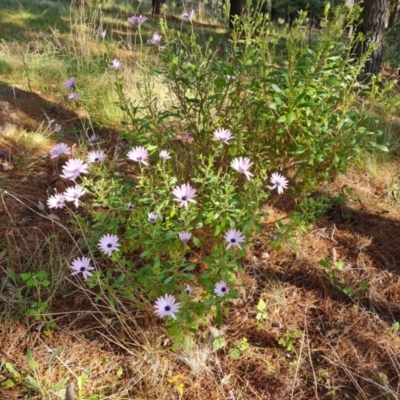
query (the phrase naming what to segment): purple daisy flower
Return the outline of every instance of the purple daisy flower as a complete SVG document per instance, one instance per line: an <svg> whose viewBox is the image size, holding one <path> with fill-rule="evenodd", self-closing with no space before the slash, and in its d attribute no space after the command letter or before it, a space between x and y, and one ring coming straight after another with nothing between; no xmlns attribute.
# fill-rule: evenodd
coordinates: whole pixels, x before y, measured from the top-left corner
<svg viewBox="0 0 400 400"><path fill-rule="evenodd" d="M151 224L155 224L156 222L159 217L157 213L151 212L148 215L148 220Z"/></svg>
<svg viewBox="0 0 400 400"><path fill-rule="evenodd" d="M76 186L67 188L65 192L65 197L66 201L70 202L74 202L75 206L78 207L79 205L79 198L83 196L86 192L81 186L77 185Z"/></svg>
<svg viewBox="0 0 400 400"><path fill-rule="evenodd" d="M76 82L76 78L72 77L70 78L69 78L65 84L65 88L68 90L75 88Z"/></svg>
<svg viewBox="0 0 400 400"><path fill-rule="evenodd" d="M113 59L111 63L111 64L108 65L108 66L110 69L119 70L121 69L123 64L122 63L122 62L117 59Z"/></svg>
<svg viewBox="0 0 400 400"><path fill-rule="evenodd" d="M225 281L220 281L215 285L214 292L216 295L221 297L229 293L230 290Z"/></svg>
<svg viewBox="0 0 400 400"><path fill-rule="evenodd" d="M69 94L68 97L69 100L77 100L79 96L77 93L73 92Z"/></svg>
<svg viewBox="0 0 400 400"><path fill-rule="evenodd" d="M246 240L244 236L242 236L242 231L232 229L228 231L224 237L228 243L226 250L227 250L232 247L237 247L242 248L240 244L241 243L245 242L245 240Z"/></svg>
<svg viewBox="0 0 400 400"><path fill-rule="evenodd" d="M61 124L57 123L56 123L54 127L54 131L57 132L61 131L62 127Z"/></svg>
<svg viewBox="0 0 400 400"><path fill-rule="evenodd" d="M144 16L140 15L141 16L133 16L129 18L128 19L129 22L135 25L140 25L145 22L148 18Z"/></svg>
<svg viewBox="0 0 400 400"><path fill-rule="evenodd" d="M234 159L231 163L231 167L238 171L239 172L244 174L249 181L253 175L247 170L252 167L253 163L247 158L241 157L239 157Z"/></svg>
<svg viewBox="0 0 400 400"><path fill-rule="evenodd" d="M187 131L185 131L184 134L186 140L191 141L193 140L193 136L191 132Z"/></svg>
<svg viewBox="0 0 400 400"><path fill-rule="evenodd" d="M227 83L232 83L236 81L237 80L236 76L230 75L224 75L224 78Z"/></svg>
<svg viewBox="0 0 400 400"><path fill-rule="evenodd" d="M152 37L152 38L147 40L147 43L153 45L157 45L161 42L162 38L162 36L156 33L154 33Z"/></svg>
<svg viewBox="0 0 400 400"><path fill-rule="evenodd" d="M106 29L104 30L100 30L98 34L99 38L103 39L107 36L106 35L107 30Z"/></svg>
<svg viewBox="0 0 400 400"><path fill-rule="evenodd" d="M176 319L175 313L179 312L179 311L181 304L177 302L176 301L175 296L166 294L164 297L159 297L156 301L154 306L155 310L155 313L160 317L166 317L170 316L174 319Z"/></svg>
<svg viewBox="0 0 400 400"><path fill-rule="evenodd" d="M87 170L88 166L83 160L79 159L69 159L62 169L63 175L62 173L61 177L69 180L73 180L77 178L80 174L87 174L88 172Z"/></svg>
<svg viewBox="0 0 400 400"><path fill-rule="evenodd" d="M192 237L192 233L188 232L180 232L179 234L179 238L183 243L187 243Z"/></svg>
<svg viewBox="0 0 400 400"><path fill-rule="evenodd" d="M99 136L95 134L92 134L89 138L89 140L88 138L89 143L94 144L99 142L100 140Z"/></svg>
<svg viewBox="0 0 400 400"><path fill-rule="evenodd" d="M119 238L115 235L107 234L103 236L102 237L98 244L98 246L101 251L109 256L111 256L112 252L115 251L119 251L120 244L119 242Z"/></svg>
<svg viewBox="0 0 400 400"><path fill-rule="evenodd" d="M183 184L179 187L177 186L173 191L175 198L174 200L179 202L179 207L180 207L184 206L187 210L188 208L188 202L197 203L193 198L197 196L196 193L196 189L195 189L188 184Z"/></svg>
<svg viewBox="0 0 400 400"><path fill-rule="evenodd" d="M214 137L218 140L222 141L224 143L228 143L233 137L232 132L226 129L222 128L214 131Z"/></svg>
<svg viewBox="0 0 400 400"><path fill-rule="evenodd" d="M91 261L89 258L85 257L79 258L79 257L74 260L70 266L70 267L74 272L73 271L71 275L75 275L79 273L82 273L83 277L85 280L90 276L93 274L89 271L95 270L93 269L95 268L90 265Z"/></svg>
<svg viewBox="0 0 400 400"><path fill-rule="evenodd" d="M194 9L192 10L188 13L184 13L181 17L182 20L191 21L195 14L195 10Z"/></svg>
<svg viewBox="0 0 400 400"><path fill-rule="evenodd" d="M165 150L163 150L159 153L159 157L164 161L165 161L171 158L171 156L169 152Z"/></svg>
<svg viewBox="0 0 400 400"><path fill-rule="evenodd" d="M99 162L106 158L106 156L103 150L93 150L88 153L87 158L88 162L92 163Z"/></svg>
<svg viewBox="0 0 400 400"><path fill-rule="evenodd" d="M288 188L288 181L284 176L279 174L280 173L272 173L272 175L270 179L270 182L273 184L272 189L274 189L276 188L278 192L278 194L282 194L284 190Z"/></svg>
<svg viewBox="0 0 400 400"><path fill-rule="evenodd" d="M49 153L51 158L54 158L63 155L71 154L71 149L67 144L63 143L59 143L52 148Z"/></svg>
<svg viewBox="0 0 400 400"><path fill-rule="evenodd" d="M131 160L148 166L149 165L146 161L148 157L148 152L146 148L142 147L139 146L134 148L127 153L128 158Z"/></svg>
<svg viewBox="0 0 400 400"><path fill-rule="evenodd" d="M51 208L63 208L65 205L66 198L65 198L64 194L56 194L48 198L47 203L48 207Z"/></svg>

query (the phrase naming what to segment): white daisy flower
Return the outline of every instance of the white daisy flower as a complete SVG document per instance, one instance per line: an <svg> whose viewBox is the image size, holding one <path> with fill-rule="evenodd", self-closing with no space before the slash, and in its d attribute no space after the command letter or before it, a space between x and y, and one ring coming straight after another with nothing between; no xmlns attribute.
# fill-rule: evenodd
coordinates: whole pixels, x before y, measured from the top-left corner
<svg viewBox="0 0 400 400"><path fill-rule="evenodd" d="M102 252L108 255L109 256L111 256L112 252L115 251L119 251L120 243L119 244L119 239L116 235L106 234L107 235L103 235L98 244L98 246Z"/></svg>
<svg viewBox="0 0 400 400"><path fill-rule="evenodd" d="M179 312L179 311L181 304L177 302L176 301L175 296L166 294L164 297L159 297L156 301L154 307L155 309L155 313L160 317L166 317L170 316L174 319L176 319L175 313Z"/></svg>
<svg viewBox="0 0 400 400"><path fill-rule="evenodd" d="M54 158L62 155L66 155L71 154L71 148L65 143L59 143L53 147L50 151L50 158Z"/></svg>

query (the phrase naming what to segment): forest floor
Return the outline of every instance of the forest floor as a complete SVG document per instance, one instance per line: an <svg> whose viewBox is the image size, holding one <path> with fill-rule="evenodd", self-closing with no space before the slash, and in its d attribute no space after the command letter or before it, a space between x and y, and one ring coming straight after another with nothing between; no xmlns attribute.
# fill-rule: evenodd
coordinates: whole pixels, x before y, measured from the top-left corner
<svg viewBox="0 0 400 400"><path fill-rule="evenodd" d="M264 232L256 235L243 263L245 274L239 277L240 288L238 300L232 300L229 314L225 316L221 331L214 328L211 319L196 336L196 344L189 349L173 352L161 322L154 317L133 315L130 326L123 326L106 310L100 314L91 299L68 282L51 302L49 319L57 322L51 330L33 317L13 318L20 300L10 280L9 267L13 265L15 274L19 274L20 259L29 255L33 258L42 257L40 243L57 236L62 244L61 253L66 255L73 241L68 215L60 212L56 221L49 218L38 202L45 204L49 194L62 183L57 172L57 165L47 157L52 141L32 147L32 141L43 122L43 112L72 130L80 124L79 112L69 110L42 94L4 87L0 92L1 163L0 243L14 250L14 261L0 251L0 299L5 310L0 327L0 399L63 398L66 380L77 382L76 393L78 399L331 399L400 399L400 204L399 163L392 161L375 165L367 162L364 168L351 167L347 176L338 176L333 183L322 185L314 195L346 199L334 202L297 237L298 249L275 250L267 245L275 229L274 221L284 217L295 207L289 195L284 195L266 210L270 215L262 221ZM103 132L111 148L116 142L115 132ZM73 144L73 135L67 135L62 139ZM27 357L28 348L34 359ZM53 357L55 348L61 350Z"/></svg>

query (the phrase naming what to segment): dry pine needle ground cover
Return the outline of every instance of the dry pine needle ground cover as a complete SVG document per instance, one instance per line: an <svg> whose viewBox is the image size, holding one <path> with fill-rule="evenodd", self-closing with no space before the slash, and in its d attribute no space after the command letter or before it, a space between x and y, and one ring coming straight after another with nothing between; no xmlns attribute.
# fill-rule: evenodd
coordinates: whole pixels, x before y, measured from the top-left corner
<svg viewBox="0 0 400 400"><path fill-rule="evenodd" d="M212 320L202 327L190 349L173 352L160 320L152 314L150 304L128 318L122 318L123 304L119 305L121 314L110 314L106 306L96 303L89 292L84 292L66 272L80 234L78 227L71 225L68 214L60 212L56 221L37 206L39 200L44 204L58 184L59 165L49 160L48 151L52 144L50 140L28 147L21 137L34 134L35 118L24 119L24 110L35 109L31 102L2 113L2 125L11 119L10 112L15 112L28 131L8 127L8 135L3 133L0 145L3 154L12 155L0 173L3 190L0 206L0 299L1 305L0 344L0 399L61 398L64 392L51 389L65 377L76 384L75 393L79 399L329 399L398 399L400 391L400 335L395 323L400 320L400 283L399 188L396 182L400 169L395 163L380 165L378 173L352 168L347 176L339 176L333 184L321 186L319 192L331 198L345 193L346 203L331 206L305 234L297 238L299 250L275 250L267 245L275 228L274 221L285 216L292 206L289 194L265 210L271 215L263 221L264 233L256 236L243 263L246 274L239 277L239 298L231 302L229 312L220 331L215 328ZM52 286L56 294L43 289L42 296L48 296L50 313L44 320L58 323L51 330L26 315L22 299L28 301L33 292L19 292L6 277L8 267L18 274L33 265L47 265L51 259ZM65 123L78 124L80 118L61 111ZM40 382L41 390L30 389L27 383L29 375ZM36 362L35 369L26 359L29 348ZM52 351L59 348L58 356L49 363ZM261 298L266 304L262 313L257 307ZM329 258L329 267L325 269L320 260ZM43 118L37 110L36 125ZM11 364L17 372L10 370Z"/></svg>

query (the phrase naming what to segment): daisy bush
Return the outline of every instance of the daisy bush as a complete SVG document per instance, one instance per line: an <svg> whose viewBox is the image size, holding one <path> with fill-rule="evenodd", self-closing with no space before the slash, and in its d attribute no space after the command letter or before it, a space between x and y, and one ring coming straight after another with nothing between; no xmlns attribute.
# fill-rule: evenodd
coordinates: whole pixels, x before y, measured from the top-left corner
<svg viewBox="0 0 400 400"><path fill-rule="evenodd" d="M253 234L261 230L259 224L266 204L288 194L301 197L322 181L331 179L339 172L345 172L351 160L356 160L362 149L374 147L379 132L367 130L365 116L357 113L356 95L367 88L357 80L362 63L349 63L349 49L339 44L346 20L351 22L355 11L340 9L322 31L319 41L311 48L305 40L301 14L297 27L286 33L285 50L278 54L275 49L281 39L261 17L244 21L232 34L232 38L215 53L212 41L200 47L194 31L184 34L168 29L165 20L161 21L160 32L138 45L142 55L138 64L142 74L142 103L133 103L125 89L122 63L115 59L105 68L113 72L113 83L124 118L121 134L124 144L116 159L112 161L98 140L90 140L90 151L72 159L69 146L62 142L51 150L50 157L63 159L60 176L70 183L68 189L49 198L47 203L56 213L70 210L82 226L86 227L86 255L71 261L71 273L82 277L90 288L101 287L96 297L106 296L112 305L122 301L128 305L136 295L148 302L154 317L162 319L178 345L184 334L195 332L206 316L213 316L220 325L225 309L237 295L243 269L240 261L245 255ZM372 82L371 97L363 95L364 109L372 109L379 96ZM164 85L169 101L162 103L153 88L153 81ZM147 17L135 16L128 19L133 28L146 23ZM191 30L195 13L182 16ZM65 88L73 90L77 82L69 79Z"/></svg>

